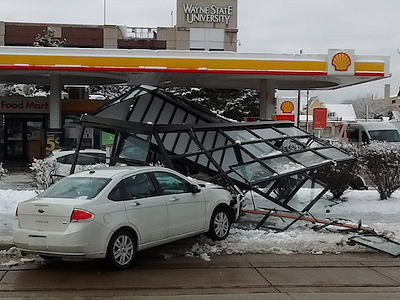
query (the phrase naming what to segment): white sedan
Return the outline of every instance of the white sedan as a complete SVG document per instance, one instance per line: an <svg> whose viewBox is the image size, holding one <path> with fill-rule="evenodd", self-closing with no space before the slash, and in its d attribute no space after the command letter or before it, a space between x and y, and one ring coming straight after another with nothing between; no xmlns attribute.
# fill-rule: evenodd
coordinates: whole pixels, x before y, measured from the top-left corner
<svg viewBox="0 0 400 300"><path fill-rule="evenodd" d="M15 245L24 252L36 253L45 258L57 257L66 258L106 258L112 267L119 269L127 268L132 262L137 251L156 246L198 234L205 233L214 240L223 240L228 236L231 223L237 218L233 207L237 204L228 191L219 186L209 183L195 181L167 168L159 167L109 167L76 173L57 182L35 198L19 203L16 213L16 218L13 223L12 234Z"/></svg>
<svg viewBox="0 0 400 300"><path fill-rule="evenodd" d="M91 166L98 164L106 164L106 151L98 149L81 149L77 158L77 163L75 169L75 173L86 170L89 170ZM74 160L75 150L54 150L51 155L45 158L49 161L54 161L57 163L55 172L57 176L64 177L69 175Z"/></svg>

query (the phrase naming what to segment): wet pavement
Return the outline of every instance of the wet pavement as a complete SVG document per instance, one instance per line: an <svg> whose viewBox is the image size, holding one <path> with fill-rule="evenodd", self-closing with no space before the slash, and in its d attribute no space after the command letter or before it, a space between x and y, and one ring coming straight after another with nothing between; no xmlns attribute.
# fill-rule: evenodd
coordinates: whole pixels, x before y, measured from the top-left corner
<svg viewBox="0 0 400 300"><path fill-rule="evenodd" d="M211 257L211 261L204 261L197 257L188 257L182 256L166 259L161 256L159 248L139 254L134 265L129 269L121 271L110 270L100 261L78 262L68 262L54 261L47 263L37 257L27 257L25 262L15 266L0 267L0 298L5 299L43 298L60 299L221 299L337 299L400 299L400 258L396 258L380 253L305 255L256 254L215 256Z"/></svg>

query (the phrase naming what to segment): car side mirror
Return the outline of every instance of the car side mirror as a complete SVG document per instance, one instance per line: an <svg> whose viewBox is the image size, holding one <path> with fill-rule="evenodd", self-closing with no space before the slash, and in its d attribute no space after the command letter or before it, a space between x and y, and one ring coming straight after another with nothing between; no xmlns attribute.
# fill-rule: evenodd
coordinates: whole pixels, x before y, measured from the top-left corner
<svg viewBox="0 0 400 300"><path fill-rule="evenodd" d="M202 190L201 189L198 185L192 184L191 187L192 193L198 193Z"/></svg>

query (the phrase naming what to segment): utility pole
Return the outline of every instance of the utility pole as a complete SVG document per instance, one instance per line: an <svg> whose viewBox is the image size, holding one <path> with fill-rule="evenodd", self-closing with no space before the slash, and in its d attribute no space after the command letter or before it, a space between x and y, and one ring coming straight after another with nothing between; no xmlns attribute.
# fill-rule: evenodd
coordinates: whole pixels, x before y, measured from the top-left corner
<svg viewBox="0 0 400 300"><path fill-rule="evenodd" d="M106 0L103 0L103 22L105 26L106 24Z"/></svg>

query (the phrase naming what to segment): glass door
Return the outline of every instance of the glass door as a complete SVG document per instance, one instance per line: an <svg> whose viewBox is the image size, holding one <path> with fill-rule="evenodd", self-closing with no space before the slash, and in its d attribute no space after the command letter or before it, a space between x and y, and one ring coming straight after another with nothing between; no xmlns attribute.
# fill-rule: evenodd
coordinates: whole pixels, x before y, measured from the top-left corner
<svg viewBox="0 0 400 300"><path fill-rule="evenodd" d="M43 129L44 123L43 119L36 120L20 118L21 119L7 118L5 126L5 160L17 162L32 162L33 158L42 158L44 155L44 133Z"/></svg>
<svg viewBox="0 0 400 300"><path fill-rule="evenodd" d="M25 120L17 120L13 119L6 122L5 143L5 160L16 161L26 160L24 153L26 157L26 147L24 140L24 126Z"/></svg>

